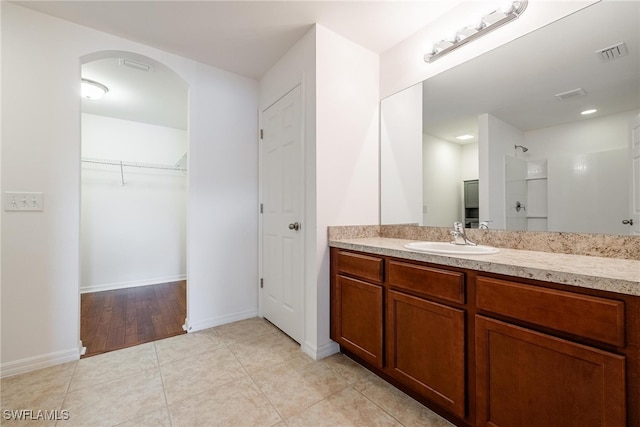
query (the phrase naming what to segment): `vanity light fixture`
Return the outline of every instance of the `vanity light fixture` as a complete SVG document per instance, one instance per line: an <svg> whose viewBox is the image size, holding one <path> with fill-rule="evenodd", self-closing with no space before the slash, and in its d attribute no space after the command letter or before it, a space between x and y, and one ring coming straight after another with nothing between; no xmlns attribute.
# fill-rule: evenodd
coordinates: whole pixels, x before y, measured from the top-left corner
<svg viewBox="0 0 640 427"><path fill-rule="evenodd" d="M463 134L465 135L460 135L455 138L462 141L464 141L469 140L474 138L474 136L469 134Z"/></svg>
<svg viewBox="0 0 640 427"><path fill-rule="evenodd" d="M590 115L595 113L599 110L595 109L588 109L583 111L579 114L584 115Z"/></svg>
<svg viewBox="0 0 640 427"><path fill-rule="evenodd" d="M93 100L101 99L109 90L106 86L98 82L91 80L82 78L81 81L81 91L82 97Z"/></svg>
<svg viewBox="0 0 640 427"><path fill-rule="evenodd" d="M433 45L431 51L424 55L424 61L430 63L467 43L480 37L489 32L518 18L524 11L528 4L528 0L517 0L507 4L507 6L492 12L482 17L480 21L476 24L471 25L457 31L455 35L449 39L445 39Z"/></svg>

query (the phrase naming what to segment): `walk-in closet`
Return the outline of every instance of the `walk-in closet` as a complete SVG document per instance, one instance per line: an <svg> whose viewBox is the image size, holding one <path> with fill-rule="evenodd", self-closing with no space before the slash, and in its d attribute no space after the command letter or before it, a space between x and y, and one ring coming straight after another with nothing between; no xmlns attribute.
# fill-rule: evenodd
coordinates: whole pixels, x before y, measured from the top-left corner
<svg viewBox="0 0 640 427"><path fill-rule="evenodd" d="M188 89L184 81L170 69L151 59L124 52L97 53L82 65L81 176L81 338L85 351L85 357L183 333L186 314L186 224L188 153L187 111Z"/></svg>

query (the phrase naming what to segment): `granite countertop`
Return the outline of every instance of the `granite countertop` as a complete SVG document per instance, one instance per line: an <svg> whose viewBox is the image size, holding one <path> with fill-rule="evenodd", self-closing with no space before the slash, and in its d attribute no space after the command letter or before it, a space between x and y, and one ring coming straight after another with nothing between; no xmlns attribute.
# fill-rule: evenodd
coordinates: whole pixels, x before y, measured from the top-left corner
<svg viewBox="0 0 640 427"><path fill-rule="evenodd" d="M537 280L631 295L640 296L640 261L579 255L575 255L500 248L500 252L496 254L476 255L438 255L419 252L404 248L404 244L416 241L402 239L379 237L369 237L367 238L335 239L329 240L329 246L333 247L437 264Z"/></svg>

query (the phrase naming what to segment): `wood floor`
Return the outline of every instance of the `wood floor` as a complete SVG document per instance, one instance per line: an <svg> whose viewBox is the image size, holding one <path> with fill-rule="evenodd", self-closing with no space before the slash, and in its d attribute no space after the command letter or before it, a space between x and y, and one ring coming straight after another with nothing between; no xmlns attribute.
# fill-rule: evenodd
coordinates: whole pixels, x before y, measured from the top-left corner
<svg viewBox="0 0 640 427"><path fill-rule="evenodd" d="M85 357L185 333L182 328L186 315L186 281L180 281L148 286L81 294L81 340L87 349Z"/></svg>

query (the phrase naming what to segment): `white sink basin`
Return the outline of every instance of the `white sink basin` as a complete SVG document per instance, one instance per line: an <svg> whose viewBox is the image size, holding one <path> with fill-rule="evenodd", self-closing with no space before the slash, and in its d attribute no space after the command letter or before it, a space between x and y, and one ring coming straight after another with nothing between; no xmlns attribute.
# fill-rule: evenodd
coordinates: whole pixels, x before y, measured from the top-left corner
<svg viewBox="0 0 640 427"><path fill-rule="evenodd" d="M414 242L405 244L404 247L411 250L435 254L460 255L473 255L494 254L500 252L500 250L494 247L478 245L477 246L467 245L458 245L447 242Z"/></svg>

